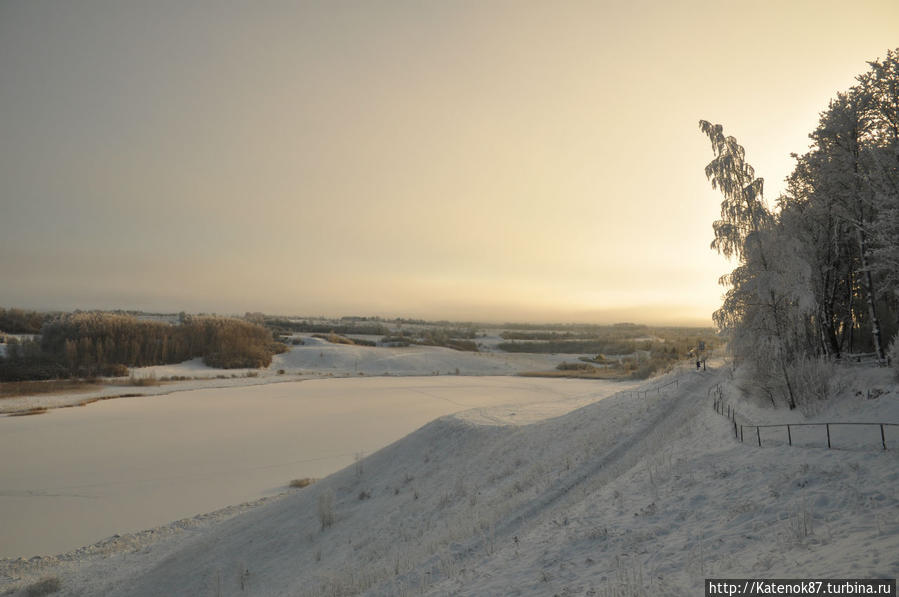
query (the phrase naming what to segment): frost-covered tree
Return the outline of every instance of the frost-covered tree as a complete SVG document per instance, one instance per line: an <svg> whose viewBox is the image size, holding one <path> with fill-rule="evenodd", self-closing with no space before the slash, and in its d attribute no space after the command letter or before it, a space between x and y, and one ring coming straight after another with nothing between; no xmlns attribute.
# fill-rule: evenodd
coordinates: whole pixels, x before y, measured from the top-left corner
<svg viewBox="0 0 899 597"><path fill-rule="evenodd" d="M870 225L871 262L870 267L873 275L879 279L880 297L886 301L892 312L894 325L899 328L899 263L899 50L887 52L886 58L882 61L877 60L869 63L870 71L858 77L859 87L868 96L867 113L871 131L866 147L867 159L869 166L868 179L872 188L873 202L878 217Z"/></svg>
<svg viewBox="0 0 899 597"><path fill-rule="evenodd" d="M721 204L721 219L713 222L714 238L710 246L727 257L737 259L741 264L732 274L721 279L721 284L730 286L723 305L713 316L719 328L733 332L735 344L743 349L744 354L758 363L762 359L772 358L777 364L785 386L788 404L792 410L796 405L788 365L789 354L786 340L785 315L790 305L790 299L778 282L781 277L770 256L771 248L766 240L775 220L765 204L763 193L764 183L763 178L756 178L754 170L745 159L745 150L734 137L724 135L722 126L702 120L699 125L711 142L714 158L705 168L705 173L714 188L720 190L724 198Z"/></svg>
<svg viewBox="0 0 899 597"><path fill-rule="evenodd" d="M871 265L871 247L869 238L872 223L876 221L875 189L872 183L874 170L870 161L872 147L870 142L878 137L869 117L870 96L865 90L855 87L847 93L838 94L821 117L820 124L811 137L827 158L825 165L818 173L833 200L841 208L838 213L850 226L855 242L858 262L856 274L867 310L867 318L871 331L874 351L880 360L884 360L884 349L881 330L876 306L877 288Z"/></svg>
<svg viewBox="0 0 899 597"><path fill-rule="evenodd" d="M737 267L720 281L729 288L714 318L721 331L728 333L734 358L750 364L766 378L758 384L773 398L782 393L791 408L797 406L793 372L819 357L840 358L846 352L872 350L882 363L890 340L899 328L899 51L888 51L886 59L869 63L870 70L857 78L858 84L833 98L810 137L812 143L806 155L794 155L796 165L774 210L768 210L763 197L763 182L745 160L745 152L733 137L724 136L722 127L702 120L699 127L712 143L714 158L704 170L713 187L722 191L721 218L714 222L712 248L737 262Z"/></svg>
<svg viewBox="0 0 899 597"><path fill-rule="evenodd" d="M734 137L724 135L722 125L701 120L699 124L701 130L711 141L714 158L705 168L705 173L714 189L719 189L724 197L721 206L721 219L714 222L713 227L715 236L710 247L729 258L733 256L742 260L745 245L750 236L771 221L771 216L764 202L763 193L764 182L762 178L756 178L754 170L745 160L745 150Z"/></svg>

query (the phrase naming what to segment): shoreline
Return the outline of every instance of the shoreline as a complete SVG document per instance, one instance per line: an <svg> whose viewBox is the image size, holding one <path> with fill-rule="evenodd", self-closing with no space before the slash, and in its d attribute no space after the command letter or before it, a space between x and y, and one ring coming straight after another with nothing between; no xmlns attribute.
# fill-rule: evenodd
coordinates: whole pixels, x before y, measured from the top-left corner
<svg viewBox="0 0 899 597"><path fill-rule="evenodd" d="M301 488L292 489L285 485L285 490L275 495L268 496L179 519L157 526L132 532L117 533L90 544L57 554L13 557L0 557L0 590L25 582L31 582L51 573L58 573L63 569L99 562L121 554L123 561L129 554L157 556L157 549L163 549L166 542L170 543L170 547L176 547L188 539L187 534L204 530L242 514L281 500L302 490Z"/></svg>
<svg viewBox="0 0 899 597"><path fill-rule="evenodd" d="M161 381L156 385L133 386L104 383L102 389L78 393L68 392L37 394L0 398L0 417L9 416L27 416L47 413L55 409L82 407L98 402L115 399L157 396L162 396L198 390L256 386L314 380L335 379L433 377L520 377L519 373L483 373L479 372L455 374L451 373L428 374L420 373L386 373L377 375L363 374L310 372L291 375L266 375L229 377L225 379L218 377L195 378L181 381ZM131 390L118 393L121 389L132 388Z"/></svg>
<svg viewBox="0 0 899 597"><path fill-rule="evenodd" d="M114 383L104 382L101 389L82 392L66 392L28 395L0 398L0 416L24 416L40 413L34 411L48 412L55 409L87 406L94 403L114 399L165 395L196 390L237 387L246 387L276 383L296 382L328 376L298 375L239 377L224 379L212 377L169 382L161 381L158 385L136 386L118 385Z"/></svg>

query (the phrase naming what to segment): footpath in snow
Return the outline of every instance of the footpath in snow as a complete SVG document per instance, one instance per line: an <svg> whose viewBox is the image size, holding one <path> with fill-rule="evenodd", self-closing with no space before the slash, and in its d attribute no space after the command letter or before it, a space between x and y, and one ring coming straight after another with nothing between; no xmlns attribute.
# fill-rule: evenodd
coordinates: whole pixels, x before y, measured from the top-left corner
<svg viewBox="0 0 899 597"><path fill-rule="evenodd" d="M441 418L363 460L315 484L236 515L170 533L165 540L122 539L119 550L29 562L4 561L0 577L19 578L21 588L45 576L58 581L63 595L697 595L707 577L830 577L895 578L899 572L899 461L896 450L835 450L774 446L762 449L735 441L731 422L713 411L709 389L721 384L731 392L726 371L681 372L677 385L639 397L624 392L556 418L527 425L509 425L502 412L480 411ZM833 405L834 412L871 410L899 421L898 386L878 372L855 379ZM857 393L875 383L882 392L873 400L860 399ZM644 388L658 387L668 379L649 381Z"/></svg>

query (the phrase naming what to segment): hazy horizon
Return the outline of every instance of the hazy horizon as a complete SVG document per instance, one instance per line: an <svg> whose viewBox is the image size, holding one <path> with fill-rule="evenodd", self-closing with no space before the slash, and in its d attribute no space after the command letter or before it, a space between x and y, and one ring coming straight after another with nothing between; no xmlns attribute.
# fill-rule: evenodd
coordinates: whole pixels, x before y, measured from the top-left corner
<svg viewBox="0 0 899 597"><path fill-rule="evenodd" d="M284 317L299 319L324 319L335 320L345 318L381 319L385 321L402 320L419 320L431 323L447 322L457 324L478 324L496 326L508 325L549 326L608 325L644 325L652 327L714 327L712 323L701 318L691 319L687 316L672 319L669 310L642 309L638 306L619 310L598 310L582 313L560 313L555 319L551 314L542 319L539 315L530 316L526 313L520 318L492 315L481 307L468 311L457 311L455 316L428 316L418 312L371 312L363 310L348 312L262 312L265 316ZM243 317L248 313L261 312L257 310L241 311L218 311L210 309L187 310L183 309L141 309L119 306L38 307L18 305L0 305L0 308L51 313L90 312L132 312L150 315L176 315L182 312L191 315L206 315ZM466 313L476 313L484 316L480 318L466 317Z"/></svg>
<svg viewBox="0 0 899 597"><path fill-rule="evenodd" d="M804 153L820 111L872 61L896 45L899 7L894 1L759 3L683 2L298 2L222 3L209 1L149 3L87 0L76 5L9 1L0 4L0 275L0 306L47 310L83 309L386 316L472 321L575 322L708 325L723 293L716 280L733 267L708 248L721 200L702 175L712 153L697 124L700 118L720 123L743 144L773 203L792 167L790 152Z"/></svg>

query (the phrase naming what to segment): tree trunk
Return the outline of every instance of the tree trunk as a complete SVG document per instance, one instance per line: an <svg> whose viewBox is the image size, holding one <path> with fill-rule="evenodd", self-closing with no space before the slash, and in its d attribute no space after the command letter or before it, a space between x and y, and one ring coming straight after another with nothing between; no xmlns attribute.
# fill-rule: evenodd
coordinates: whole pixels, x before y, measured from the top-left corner
<svg viewBox="0 0 899 597"><path fill-rule="evenodd" d="M877 357L880 362L885 361L885 356L882 344L881 329L876 314L873 277L869 268L866 251L866 241L864 233L861 227L857 227L857 234L860 256L861 274L862 284L864 287L868 312L871 322L872 336Z"/></svg>

